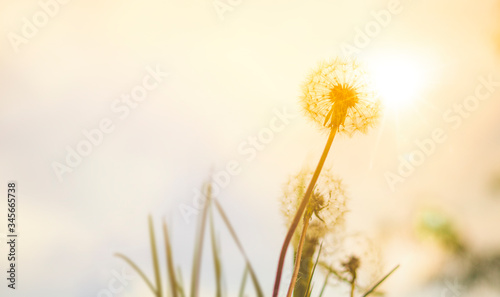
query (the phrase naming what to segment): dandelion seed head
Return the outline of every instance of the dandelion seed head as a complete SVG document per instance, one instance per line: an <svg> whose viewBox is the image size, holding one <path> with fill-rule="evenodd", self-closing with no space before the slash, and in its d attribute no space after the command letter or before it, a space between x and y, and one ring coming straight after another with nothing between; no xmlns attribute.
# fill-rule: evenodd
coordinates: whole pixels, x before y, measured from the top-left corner
<svg viewBox="0 0 500 297"><path fill-rule="evenodd" d="M347 262L342 263L342 265L345 269L346 271L352 275L355 275L357 271L360 266L360 260L358 257L354 256L350 256Z"/></svg>
<svg viewBox="0 0 500 297"><path fill-rule="evenodd" d="M324 238L322 251L320 259L329 269L337 272L342 278L350 280L355 272L357 277L357 284L362 288L366 290L376 281L381 277L383 272L381 251L370 238L364 235L356 233L351 233L340 232L333 234L329 234Z"/></svg>
<svg viewBox="0 0 500 297"><path fill-rule="evenodd" d="M329 130L334 129L341 133L351 136L358 131L364 133L371 127L375 125L380 115L380 102L370 86L366 74L357 62L353 60L338 58L327 62L320 63L318 67L310 73L303 86L303 93L301 100L305 114L320 126Z"/></svg>
<svg viewBox="0 0 500 297"><path fill-rule="evenodd" d="M318 241L329 233L334 232L342 227L344 223L344 217L347 212L347 198L344 187L340 178L336 177L328 170L324 170L319 178L306 209L310 212L311 217L306 238L309 241ZM312 178L313 172L307 170L303 170L294 176L291 176L286 184L285 184L281 201L282 206L282 210L287 226L290 225L301 202L309 182ZM294 241L298 240L302 228L297 228L295 235Z"/></svg>

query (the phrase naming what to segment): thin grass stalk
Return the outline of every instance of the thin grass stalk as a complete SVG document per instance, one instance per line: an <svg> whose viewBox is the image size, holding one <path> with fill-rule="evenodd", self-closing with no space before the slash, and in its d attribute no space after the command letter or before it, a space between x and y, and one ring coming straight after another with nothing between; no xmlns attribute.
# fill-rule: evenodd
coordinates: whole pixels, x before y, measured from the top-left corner
<svg viewBox="0 0 500 297"><path fill-rule="evenodd" d="M309 215L304 217L303 227L302 232L297 250L294 269L291 281L288 288L287 297L291 297L297 278L300 266L302 251L306 236L307 229L309 225L310 217Z"/></svg>
<svg viewBox="0 0 500 297"><path fill-rule="evenodd" d="M310 297L312 293L313 287L314 289L314 284L313 284L307 293L307 297Z"/></svg>
<svg viewBox="0 0 500 297"><path fill-rule="evenodd" d="M219 253L218 246L216 241L215 228L214 229L213 214L211 208L209 211L209 216L210 232L211 238L212 252L214 264L214 269L216 284L216 297L221 297L222 295L222 283L221 260L219 256Z"/></svg>
<svg viewBox="0 0 500 297"><path fill-rule="evenodd" d="M306 191L289 229L285 238L280 254L277 270L273 292L273 297L277 297L278 296L284 263L288 247L290 243L295 231L306 208L315 185L323 167L336 134L338 127L333 127L330 132L329 137L326 144L321 157Z"/></svg>
<svg viewBox="0 0 500 297"><path fill-rule="evenodd" d="M245 269L243 275L240 287L239 294L238 296L240 297L244 297L244 293L246 284L246 281L248 276L249 270L247 265L245 265Z"/></svg>
<svg viewBox="0 0 500 297"><path fill-rule="evenodd" d="M178 297L178 293L177 288L178 286L175 274L174 264L173 261L172 250L166 222L165 223L165 219L163 222L163 229L165 245L166 255L167 268L168 276L168 280L170 284L171 289L172 297Z"/></svg>
<svg viewBox="0 0 500 297"><path fill-rule="evenodd" d="M217 199L213 199L214 204L230 233L237 246L244 258L253 283L258 297L263 297L264 295L257 277L255 272L243 247L225 212L220 204Z"/></svg>
<svg viewBox="0 0 500 297"><path fill-rule="evenodd" d="M309 292L311 290L312 293L312 285L311 287L313 277L318 263L322 248L322 243L319 248L316 260L310 275L308 281L308 285L306 291L307 292Z"/></svg>
<svg viewBox="0 0 500 297"><path fill-rule="evenodd" d="M184 290L184 285L181 268L179 267L178 266L177 275L177 280L178 278L177 287L178 291L181 297L185 297L186 296Z"/></svg>
<svg viewBox="0 0 500 297"><path fill-rule="evenodd" d="M130 259L126 256L122 254L118 253L116 253L115 256L122 259L134 269L145 282L148 287L150 288L154 295L155 293L156 295L156 290L153 285L151 281L150 281L142 270Z"/></svg>
<svg viewBox="0 0 500 297"><path fill-rule="evenodd" d="M394 268L379 281L369 290L362 296L365 297L372 293L375 289L387 279L394 271L398 269L400 265L398 265Z"/></svg>
<svg viewBox="0 0 500 297"><path fill-rule="evenodd" d="M348 279L344 277L338 272L333 269L325 263L321 262L318 264L329 272L327 273L329 273L333 275L340 281L344 282L348 284L351 284L351 280ZM357 285L356 286L357 289L363 289Z"/></svg>
<svg viewBox="0 0 500 297"><path fill-rule="evenodd" d="M325 280L322 287L321 291L318 297L322 297L323 294L325 290L328 283L328 280L331 273L329 272L328 272L325 278Z"/></svg>
<svg viewBox="0 0 500 297"><path fill-rule="evenodd" d="M202 211L202 216L200 220L199 227L196 237L196 241L194 254L192 271L191 288L190 297L198 297L199 291L199 286L201 267L202 255L204 236L208 210L211 200L211 187L210 182L207 187L207 191L206 200L204 207Z"/></svg>
<svg viewBox="0 0 500 297"><path fill-rule="evenodd" d="M149 227L150 239L152 258L155 278L156 286L156 291L155 295L158 297L162 297L163 295L162 289L160 268L159 262L154 231L153 221L151 215L149 215Z"/></svg>

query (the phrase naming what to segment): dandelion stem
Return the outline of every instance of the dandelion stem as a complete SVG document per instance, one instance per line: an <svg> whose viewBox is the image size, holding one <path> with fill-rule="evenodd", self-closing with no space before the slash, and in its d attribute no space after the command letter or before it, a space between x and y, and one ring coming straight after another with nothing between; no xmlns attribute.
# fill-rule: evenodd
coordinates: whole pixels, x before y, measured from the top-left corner
<svg viewBox="0 0 500 297"><path fill-rule="evenodd" d="M312 216L308 215L307 214L304 218L302 233L300 239L296 255L294 271L292 277L288 290L287 297L291 297L292 293L294 289L298 274L300 266L301 257L302 255L302 251L306 236L307 229L309 225L310 217Z"/></svg>
<svg viewBox="0 0 500 297"><path fill-rule="evenodd" d="M351 287L351 291L350 296L353 297L354 297L354 293L356 284L356 275L357 277L356 271L354 271L352 276Z"/></svg>
<svg viewBox="0 0 500 297"><path fill-rule="evenodd" d="M287 250L291 240L301 218L308 203L313 190L325 162L334 139L337 131L339 127L333 127L330 132L329 137L326 144L319 162L316 168L312 178L305 193L301 203L296 213L289 229L286 236L281 250L275 281L273 293L273 297L277 297L278 296L284 262Z"/></svg>

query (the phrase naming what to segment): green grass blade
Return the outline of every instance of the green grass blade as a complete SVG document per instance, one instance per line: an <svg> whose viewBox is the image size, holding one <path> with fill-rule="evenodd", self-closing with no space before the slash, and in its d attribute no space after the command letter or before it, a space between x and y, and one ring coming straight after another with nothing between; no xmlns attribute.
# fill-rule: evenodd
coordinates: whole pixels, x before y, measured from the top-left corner
<svg viewBox="0 0 500 297"><path fill-rule="evenodd" d="M314 274L318 263L322 248L322 243L321 243L315 263L311 272L311 275L309 276L308 285L306 291L307 292L309 292L308 295L310 295L310 291L310 289L312 293L312 290L311 285Z"/></svg>
<svg viewBox="0 0 500 297"><path fill-rule="evenodd" d="M177 285L177 281L175 275L174 265L173 260L171 244L168 232L167 224L166 223L164 219L163 224L163 229L165 245L166 253L167 268L168 274L168 278L171 288L172 293L172 297L178 297Z"/></svg>
<svg viewBox="0 0 500 297"><path fill-rule="evenodd" d="M154 294L156 294L156 291L152 283L147 277L141 269L131 260L126 256L122 254L118 253L116 253L115 256L122 259L128 264L137 272Z"/></svg>
<svg viewBox="0 0 500 297"><path fill-rule="evenodd" d="M340 281L350 284L351 282L350 280L344 277L337 271L331 268L330 266L323 262L320 262L319 265L325 269L331 274L333 275ZM358 289L360 289L359 286Z"/></svg>
<svg viewBox="0 0 500 297"><path fill-rule="evenodd" d="M215 206L228 229L236 244L243 256L246 262L253 283L257 293L257 297L262 297L264 296L259 282L247 255L237 235L222 207L218 201L215 198L213 201Z"/></svg>
<svg viewBox="0 0 500 297"><path fill-rule="evenodd" d="M243 297L244 295L245 288L246 284L246 281L248 277L249 270L247 265L245 265L245 267L241 283L239 293L239 297Z"/></svg>
<svg viewBox="0 0 500 297"><path fill-rule="evenodd" d="M184 283L183 281L182 272L180 267L178 267L178 275L177 280L178 278L177 287L178 291L181 297L185 297Z"/></svg>
<svg viewBox="0 0 500 297"><path fill-rule="evenodd" d="M156 286L156 291L155 295L159 297L162 297L163 294L162 289L161 279L160 268L157 251L156 242L155 238L154 231L153 221L151 215L149 215L149 228L150 238L151 248L152 258L154 270Z"/></svg>
<svg viewBox="0 0 500 297"><path fill-rule="evenodd" d="M308 287L307 296L308 297L310 297L312 293L313 287L314 289L314 284L310 287Z"/></svg>
<svg viewBox="0 0 500 297"><path fill-rule="evenodd" d="M398 265L394 268L387 274L378 282L369 290L362 296L365 297L372 293L375 289L389 277L394 271L398 269L400 265Z"/></svg>
<svg viewBox="0 0 500 297"><path fill-rule="evenodd" d="M321 291L319 295L319 297L322 297L323 294L325 289L326 289L326 287L328 283L328 279L331 273L329 272L328 272L325 278L325 280L322 287Z"/></svg>
<svg viewBox="0 0 500 297"><path fill-rule="evenodd" d="M198 230L196 236L195 250L194 252L192 272L191 287L190 297L198 297L199 291L199 286L201 267L204 236L208 210L211 200L211 186L212 185L208 184L206 194L207 192L206 201L202 213L202 217L201 217Z"/></svg>
<svg viewBox="0 0 500 297"><path fill-rule="evenodd" d="M212 251L214 265L216 285L216 297L221 297L222 295L222 275L221 262L219 254L218 246L217 245L214 225L213 218L213 214L211 209L209 210L210 228L211 239Z"/></svg>

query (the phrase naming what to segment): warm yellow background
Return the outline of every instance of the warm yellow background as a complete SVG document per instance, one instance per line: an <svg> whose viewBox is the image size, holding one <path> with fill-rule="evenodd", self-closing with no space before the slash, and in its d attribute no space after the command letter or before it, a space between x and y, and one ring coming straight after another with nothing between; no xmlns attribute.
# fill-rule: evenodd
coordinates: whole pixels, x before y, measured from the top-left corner
<svg viewBox="0 0 500 297"><path fill-rule="evenodd" d="M301 115L292 121L250 163L237 151L240 144L269 125L275 108L300 115L299 103L300 87L308 71L322 59L342 55L341 43L352 43L357 29L374 20L370 12L386 8L388 1L243 1L219 19L211 0L69 1L35 36L15 50L7 38L11 31L19 34L24 18L30 18L40 9L36 1L0 1L0 168L0 182L15 179L19 184L20 275L17 296L94 296L108 284L112 270L119 270L126 265L112 255L116 252L126 253L151 273L146 214L153 213L157 222L165 215L173 231L174 252L188 284L195 223L186 224L177 207L192 204L193 189L200 187L211 171L222 170L231 159L240 162L241 172L218 197L232 218L266 291L270 293L285 228L279 209L280 184L305 165L314 166L327 139ZM500 91L495 93L455 130L442 120L445 112L474 92L480 76L494 75L500 81L498 42L498 1L405 1L401 2L403 9L357 56L376 73L382 73L386 91L393 95L382 124L365 136L336 138L328 162L334 172L343 177L351 197L348 227L380 240L387 270L399 263L403 266L384 284L389 296L438 296L441 290L425 294L425 283L435 275L445 253L431 243L421 243L415 234L414 222L421 208L439 208L453 218L463 237L478 252L499 247L500 200L489 191L490 179L500 171ZM415 140L428 137L436 127L446 130L447 140L393 193L384 178L386 171L396 172L399 158L416 149ZM111 118L117 128L60 183L51 167L54 162L64 162L67 146L74 146L83 139L81 129L95 129L102 118ZM148 66L160 65L170 76L122 121L109 109L112 102L141 82ZM243 267L241 257L220 227L229 297L235 294ZM150 296L145 285L137 277L120 296ZM203 296L213 295L211 262L207 256L204 266ZM392 105L399 92L406 103ZM0 222L4 222L5 206L0 205ZM411 80L412 92L408 94L403 86ZM0 223L0 233L5 233L5 225ZM7 263L2 255L0 265Z"/></svg>

